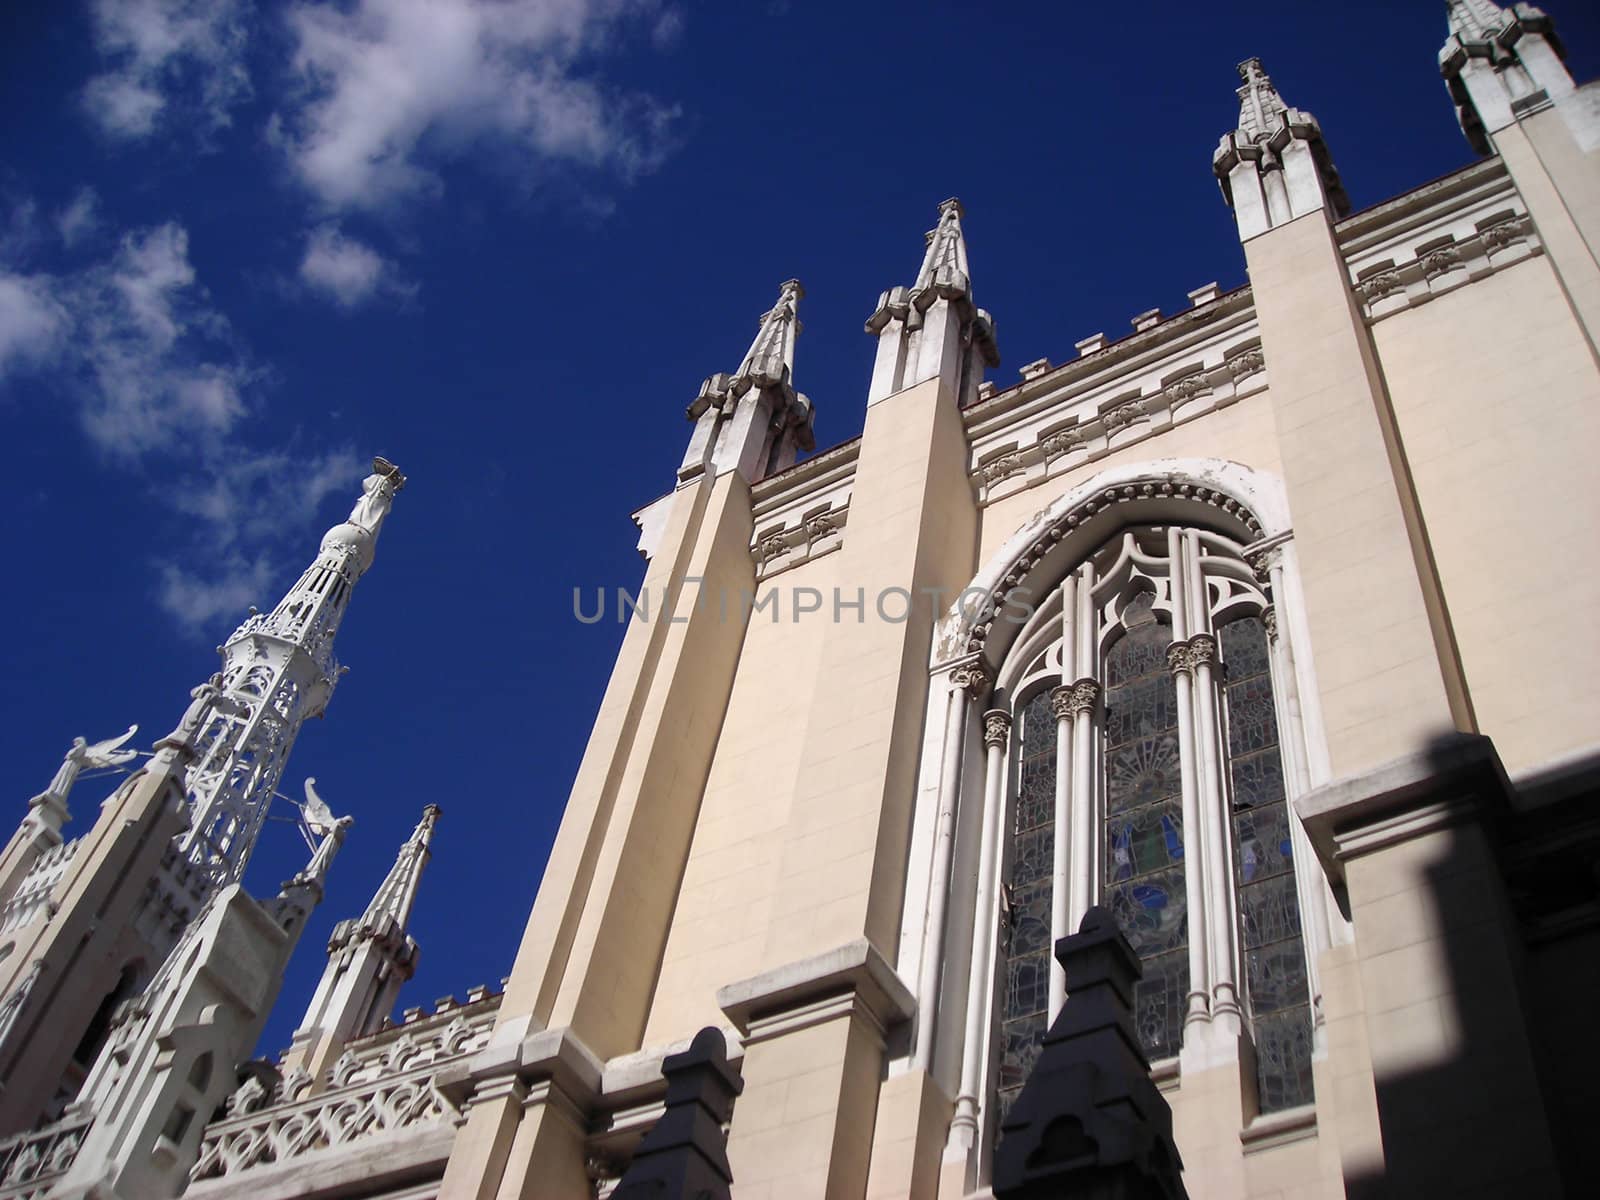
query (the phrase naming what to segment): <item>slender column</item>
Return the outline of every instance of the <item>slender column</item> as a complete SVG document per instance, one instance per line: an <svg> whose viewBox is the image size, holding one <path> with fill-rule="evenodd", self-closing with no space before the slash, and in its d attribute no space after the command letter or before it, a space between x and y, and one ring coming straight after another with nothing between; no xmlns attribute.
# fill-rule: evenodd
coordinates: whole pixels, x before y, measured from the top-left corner
<svg viewBox="0 0 1600 1200"><path fill-rule="evenodd" d="M1050 692L1051 710L1056 719L1056 762L1051 907L1051 929L1052 945L1070 933L1070 896L1069 830L1071 786L1073 709L1071 687L1062 684ZM1066 985L1064 970L1052 954L1049 983L1048 1020L1052 1025L1065 999Z"/></svg>
<svg viewBox="0 0 1600 1200"><path fill-rule="evenodd" d="M1009 714L999 709L984 713L984 737L987 756L983 822L974 915L974 927L965 1038L960 1089L951 1133L962 1132L968 1145L975 1143L978 1129L979 1097L988 1040L990 1002L994 992L992 954L997 916L996 892L1005 806L1003 792L1008 739L1012 722Z"/></svg>
<svg viewBox="0 0 1600 1200"><path fill-rule="evenodd" d="M951 672L942 758L933 863L930 877L923 952L918 981L918 1003L914 1060L919 1069L930 1069L948 912L957 810L961 780L969 698L983 694L989 687L988 673L979 661L960 664Z"/></svg>
<svg viewBox="0 0 1600 1200"><path fill-rule="evenodd" d="M1077 591L1076 667L1079 677L1073 685L1072 712L1072 790L1067 812L1071 826L1069 834L1071 903L1067 916L1068 930L1075 930L1094 901L1097 883L1095 782L1093 776L1095 760L1093 740L1095 733L1094 711L1100 688L1092 677L1098 657L1095 643L1097 630L1093 597L1094 569L1090 562L1080 567Z"/></svg>
<svg viewBox="0 0 1600 1200"><path fill-rule="evenodd" d="M1056 723L1056 750L1051 907L1051 945L1073 932L1070 923L1070 844L1072 749L1071 689L1064 684L1051 691L1050 704ZM1070 575L1062 584L1062 680L1072 680L1076 674L1077 579ZM1051 954L1048 1018L1052 1025L1065 999L1065 972Z"/></svg>
<svg viewBox="0 0 1600 1200"><path fill-rule="evenodd" d="M1206 911L1210 945L1210 968L1214 1015L1239 1012L1233 915L1234 903L1226 808L1226 791L1221 784L1219 747L1221 732L1216 703L1215 640L1210 634L1198 634L1189 640L1188 654L1194 678L1202 768L1201 793L1206 894L1214 899Z"/></svg>
<svg viewBox="0 0 1600 1200"><path fill-rule="evenodd" d="M1173 674L1177 701L1181 781L1181 802L1185 852L1185 884L1188 925L1189 986L1185 1024L1209 1020L1211 995L1205 894L1205 876L1200 860L1205 856L1192 853L1204 844L1204 822L1200 811L1192 671L1187 642L1189 631L1189 609L1182 537L1176 528L1169 530L1170 589L1173 606L1173 643L1168 652L1168 664Z"/></svg>

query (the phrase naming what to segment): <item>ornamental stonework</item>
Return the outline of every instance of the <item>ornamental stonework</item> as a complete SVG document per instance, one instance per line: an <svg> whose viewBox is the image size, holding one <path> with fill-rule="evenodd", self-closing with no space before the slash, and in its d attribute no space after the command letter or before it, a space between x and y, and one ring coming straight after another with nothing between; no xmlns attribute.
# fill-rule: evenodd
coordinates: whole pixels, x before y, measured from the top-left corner
<svg viewBox="0 0 1600 1200"><path fill-rule="evenodd" d="M991 710L984 715L984 739L986 746L1003 748L1007 742L1012 722L1010 715L1002 710Z"/></svg>

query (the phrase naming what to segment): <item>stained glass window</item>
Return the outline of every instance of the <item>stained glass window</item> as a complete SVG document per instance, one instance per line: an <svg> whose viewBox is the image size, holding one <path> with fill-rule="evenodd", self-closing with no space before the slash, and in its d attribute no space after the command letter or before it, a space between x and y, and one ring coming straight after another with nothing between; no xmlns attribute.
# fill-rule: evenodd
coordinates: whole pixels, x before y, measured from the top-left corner
<svg viewBox="0 0 1600 1200"><path fill-rule="evenodd" d="M999 1107L1002 1119L1031 1071L1046 1027L1052 946L1051 929L1052 880L1056 778L1056 734L1047 690L1022 708L1014 735L1020 738L1020 760L1011 828L1010 865L1006 881L1007 912L1001 958Z"/></svg>
<svg viewBox="0 0 1600 1200"><path fill-rule="evenodd" d="M1127 630L1107 655L1105 666L1105 739L1106 801L1103 900L1142 961L1144 973L1135 990L1135 1023L1145 1051L1153 1060L1175 1055L1180 1046L1189 980L1180 758L1175 684L1166 662L1170 631L1157 623L1148 593L1131 599L1123 618Z"/></svg>
<svg viewBox="0 0 1600 1200"><path fill-rule="evenodd" d="M1260 1111L1272 1112L1312 1101L1311 1046L1312 1027L1306 961L1294 878L1289 820L1269 667L1267 636L1261 619L1251 616L1230 621L1218 631L1224 669L1229 757L1233 794L1234 864L1245 971L1256 1050Z"/></svg>

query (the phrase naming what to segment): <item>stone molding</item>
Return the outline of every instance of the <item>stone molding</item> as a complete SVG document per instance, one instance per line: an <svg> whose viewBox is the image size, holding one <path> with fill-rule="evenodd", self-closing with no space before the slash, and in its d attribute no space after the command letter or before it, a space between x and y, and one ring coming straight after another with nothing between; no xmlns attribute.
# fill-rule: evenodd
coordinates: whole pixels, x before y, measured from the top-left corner
<svg viewBox="0 0 1600 1200"><path fill-rule="evenodd" d="M752 547L757 577L762 579L840 548L843 543L843 531L848 519L848 502L841 506L802 516L794 526L770 528L757 538Z"/></svg>
<svg viewBox="0 0 1600 1200"><path fill-rule="evenodd" d="M1341 222L1335 232L1346 263L1353 296L1370 325L1544 252L1524 203L1498 158L1473 166Z"/></svg>
<svg viewBox="0 0 1600 1200"><path fill-rule="evenodd" d="M1001 611L1006 594L1023 583L1038 564L1067 536L1102 512L1128 502L1172 502L1205 504L1235 518L1248 533L1260 538L1263 531L1259 518L1247 505L1219 488L1196 482L1180 473L1153 473L1135 481L1104 486L1079 499L1070 509L1036 532L1029 547L1014 558L1009 568L988 591L987 602L972 609L985 615L967 634L962 650L968 654L983 653L997 614Z"/></svg>
<svg viewBox="0 0 1600 1200"><path fill-rule="evenodd" d="M1092 462L1131 443L1159 434L1177 422L1223 407L1265 386L1265 358L1258 341L1251 339L1239 344L1208 348L1202 356L1172 370L1166 363L1158 375L1134 371L1111 379L1076 403L1057 403L1038 412L1026 426L1005 429L1005 438L974 436L972 480L982 503L1029 487L1047 477ZM1111 398L1104 398L1105 390L1115 390Z"/></svg>
<svg viewBox="0 0 1600 1200"><path fill-rule="evenodd" d="M1441 736L1432 747L1388 761L1371 770L1316 787L1292 802L1329 877L1342 882L1346 861L1455 824L1480 818L1489 803L1506 800L1512 789L1490 738L1481 735L1453 733Z"/></svg>
<svg viewBox="0 0 1600 1200"><path fill-rule="evenodd" d="M747 1046L848 1014L863 1016L882 1034L915 1014L915 997L880 952L864 937L825 952L720 988L717 993L717 1004L742 1035Z"/></svg>
<svg viewBox="0 0 1600 1200"><path fill-rule="evenodd" d="M492 1088L514 1082L527 1089L531 1098L535 1084L551 1083L574 1109L585 1113L600 1093L604 1064L569 1027L538 1031L513 1044L493 1042L469 1059L451 1063L439 1071L435 1085L440 1094L464 1113L474 1100L489 1095Z"/></svg>

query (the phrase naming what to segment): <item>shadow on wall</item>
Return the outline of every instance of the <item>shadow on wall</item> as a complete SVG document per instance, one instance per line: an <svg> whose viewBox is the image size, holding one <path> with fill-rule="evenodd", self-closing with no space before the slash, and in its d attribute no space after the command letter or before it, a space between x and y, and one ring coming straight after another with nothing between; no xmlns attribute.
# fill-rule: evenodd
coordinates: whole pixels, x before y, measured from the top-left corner
<svg viewBox="0 0 1600 1200"><path fill-rule="evenodd" d="M1457 736L1428 748L1429 779L1392 814L1430 828L1403 841L1376 839L1371 850L1345 864L1348 899L1354 919L1385 1158L1384 1174L1346 1178L1351 1200L1393 1196L1552 1195L1581 1194L1587 1156L1583 1153L1600 1093L1600 1052L1593 1032L1595 997L1600 991L1600 754L1511 786L1488 739Z"/></svg>

